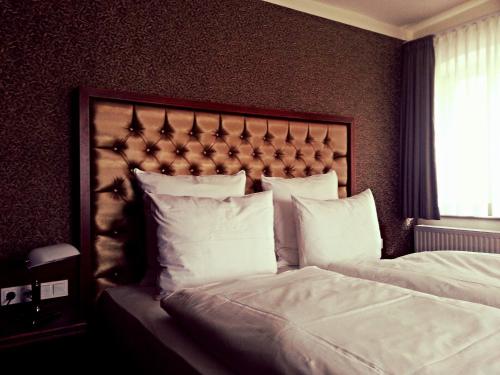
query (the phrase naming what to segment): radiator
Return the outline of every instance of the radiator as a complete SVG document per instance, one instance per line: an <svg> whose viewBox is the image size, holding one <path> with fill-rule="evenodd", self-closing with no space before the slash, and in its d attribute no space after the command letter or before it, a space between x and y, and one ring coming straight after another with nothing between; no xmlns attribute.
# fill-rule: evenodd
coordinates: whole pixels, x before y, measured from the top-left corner
<svg viewBox="0 0 500 375"><path fill-rule="evenodd" d="M456 250L480 252L495 253L500 253L500 232L469 229L456 228L421 225L415 226L415 251L419 252L423 251L446 250Z"/></svg>

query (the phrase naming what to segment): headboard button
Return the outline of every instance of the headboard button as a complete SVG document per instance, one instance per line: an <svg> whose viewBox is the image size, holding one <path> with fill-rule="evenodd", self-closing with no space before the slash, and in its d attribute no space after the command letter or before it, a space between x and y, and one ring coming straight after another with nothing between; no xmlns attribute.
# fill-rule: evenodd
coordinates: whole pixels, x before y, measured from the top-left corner
<svg viewBox="0 0 500 375"><path fill-rule="evenodd" d="M116 188L114 188L113 191L114 193L118 193L118 189Z"/></svg>
<svg viewBox="0 0 500 375"><path fill-rule="evenodd" d="M163 164L159 166L159 169L162 174L165 174L170 175L174 174L174 171L171 165L167 165Z"/></svg>

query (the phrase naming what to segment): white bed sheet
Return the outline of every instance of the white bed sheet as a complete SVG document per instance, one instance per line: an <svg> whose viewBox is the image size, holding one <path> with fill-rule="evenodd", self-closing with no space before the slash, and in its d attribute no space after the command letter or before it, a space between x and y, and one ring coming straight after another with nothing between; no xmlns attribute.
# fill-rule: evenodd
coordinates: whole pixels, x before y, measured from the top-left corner
<svg viewBox="0 0 500 375"><path fill-rule="evenodd" d="M174 319L223 354L234 367L245 373L288 374L500 374L500 310L484 305L434 296L386 284L350 277L314 267L308 267L274 276L264 276L179 291L162 300L162 305Z"/></svg>
<svg viewBox="0 0 500 375"><path fill-rule="evenodd" d="M329 265L328 269L337 272L350 276L391 284L439 296L463 300L487 305L500 308L500 254L477 253L458 251L434 251L416 253L389 260L365 261L339 263Z"/></svg>

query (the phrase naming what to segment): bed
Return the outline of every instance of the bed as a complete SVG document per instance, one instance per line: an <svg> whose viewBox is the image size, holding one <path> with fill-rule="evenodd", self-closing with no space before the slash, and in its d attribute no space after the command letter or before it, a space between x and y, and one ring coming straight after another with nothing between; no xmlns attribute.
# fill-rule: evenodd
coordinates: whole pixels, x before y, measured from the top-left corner
<svg viewBox="0 0 500 375"><path fill-rule="evenodd" d="M80 181L81 293L83 306L98 319L115 339L111 345L136 361L142 370L182 373L220 374L229 373L393 373L440 373L444 371L499 372L500 361L494 348L500 346L500 310L487 306L435 296L387 284L312 267L293 269L274 275L257 275L179 290L159 301L154 299L151 287L139 286L147 268L145 206L137 179L137 169L172 176L205 176L246 174L245 193L262 191L262 180L277 177L291 178L334 174L336 179L335 197L346 198L355 194L353 151L353 119L347 117L257 109L83 88L80 92ZM190 221L183 229L194 236L203 230ZM255 319L254 313L273 319ZM330 323L317 326L318 320ZM185 203L182 197L173 200Z"/></svg>
<svg viewBox="0 0 500 375"><path fill-rule="evenodd" d="M343 263L331 264L328 269L350 276L391 284L439 296L458 299L487 305L500 308L500 256L496 254L480 253L460 251L434 251L415 253L397 258L372 261L347 262Z"/></svg>
<svg viewBox="0 0 500 375"><path fill-rule="evenodd" d="M79 93L80 187L80 241L81 259L80 280L82 304L88 315L104 321L114 336L134 338L142 335L155 343L163 341L152 336L147 326L155 323L147 320L136 310L123 308L130 305L118 298L124 290L138 297L134 308L139 308L141 297L158 314L165 314L158 301L146 297L148 289L138 286L146 271L145 230L142 199L133 174L135 168L167 175L196 175L233 174L244 169L247 176L246 193L262 190L261 176L301 177L335 171L338 178L338 195L345 198L355 191L353 119L348 117L270 110L166 98L157 96L115 92L103 89L81 88ZM209 364L209 358L201 366L191 354L199 351L199 345L195 343L185 352L167 347L159 353L168 353L169 362L181 372L207 373L222 372L221 365ZM154 367L150 352L148 361L141 361L140 348L123 345L134 341L125 338L111 341L108 351L118 350L137 357L141 368ZM177 338L176 334L187 335L178 329L166 342L190 342L191 337ZM123 327L135 322L133 333L128 334ZM131 318L114 319L115 314Z"/></svg>

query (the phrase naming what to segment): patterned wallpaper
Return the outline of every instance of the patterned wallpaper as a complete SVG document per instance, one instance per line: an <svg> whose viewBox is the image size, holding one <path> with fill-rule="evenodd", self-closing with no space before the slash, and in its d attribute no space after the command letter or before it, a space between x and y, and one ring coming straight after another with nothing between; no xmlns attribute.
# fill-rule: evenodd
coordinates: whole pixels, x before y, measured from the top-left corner
<svg viewBox="0 0 500 375"><path fill-rule="evenodd" d="M354 116L356 121L356 174L358 191L370 187L374 192L388 256L403 254L409 249L410 231L398 217L399 141L398 119L401 41L256 0L171 0L143 1L125 0L79 1L34 1L0 0L0 107L2 111L0 130L0 261L21 258L30 248L62 241L75 241L77 207L75 165L77 154L72 96L79 85L243 105Z"/></svg>

